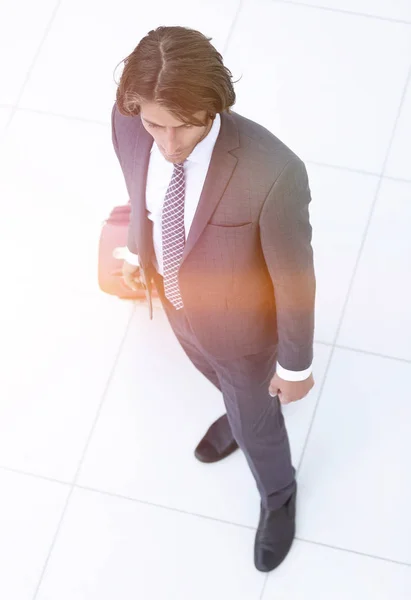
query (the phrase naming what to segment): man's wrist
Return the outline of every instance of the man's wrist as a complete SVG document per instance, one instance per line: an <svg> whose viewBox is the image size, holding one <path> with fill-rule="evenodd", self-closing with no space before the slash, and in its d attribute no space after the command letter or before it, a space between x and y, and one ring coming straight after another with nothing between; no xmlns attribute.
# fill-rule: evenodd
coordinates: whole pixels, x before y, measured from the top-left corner
<svg viewBox="0 0 411 600"><path fill-rule="evenodd" d="M277 362L276 371L277 375L282 379L286 381L292 381L296 382L299 381L303 381L309 377L312 373L312 365L308 368L304 370L300 371L292 371L284 368Z"/></svg>

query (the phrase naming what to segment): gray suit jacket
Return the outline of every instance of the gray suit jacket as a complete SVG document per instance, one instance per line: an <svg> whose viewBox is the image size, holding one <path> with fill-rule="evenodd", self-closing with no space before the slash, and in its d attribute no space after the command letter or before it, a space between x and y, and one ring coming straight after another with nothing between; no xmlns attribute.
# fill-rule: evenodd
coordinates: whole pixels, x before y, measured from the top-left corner
<svg viewBox="0 0 411 600"><path fill-rule="evenodd" d="M311 365L313 357L315 283L309 214L310 190L304 163L286 146L264 127L234 112L230 114L223 112L221 116L221 126L197 209L187 239L179 272L179 284L187 318L201 345L217 358L226 359L255 353L278 343L278 361L283 368L296 371L303 370ZM114 105L112 115L112 139L124 176L131 204L131 216L128 239L129 250L138 255L150 291L153 252L152 223L148 218L145 202L146 181L152 138L142 125L140 117L124 117Z"/></svg>

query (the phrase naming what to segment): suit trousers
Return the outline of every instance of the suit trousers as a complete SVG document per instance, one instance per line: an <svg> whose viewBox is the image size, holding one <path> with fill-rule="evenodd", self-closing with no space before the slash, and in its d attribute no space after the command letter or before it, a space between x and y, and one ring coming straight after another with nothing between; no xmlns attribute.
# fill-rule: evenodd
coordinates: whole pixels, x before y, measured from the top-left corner
<svg viewBox="0 0 411 600"><path fill-rule="evenodd" d="M234 438L243 452L254 478L264 507L270 510L275 510L284 504L295 490L295 470L292 465L289 441L278 396L270 397L268 390L270 381L275 372L276 360L276 345L256 354L243 356L239 358L224 360L215 358L202 348L187 319L184 308L176 310L165 296L162 276L155 272L153 278L161 301L172 329L184 351L195 367L221 391L226 410L227 417L221 424L225 447Z"/></svg>

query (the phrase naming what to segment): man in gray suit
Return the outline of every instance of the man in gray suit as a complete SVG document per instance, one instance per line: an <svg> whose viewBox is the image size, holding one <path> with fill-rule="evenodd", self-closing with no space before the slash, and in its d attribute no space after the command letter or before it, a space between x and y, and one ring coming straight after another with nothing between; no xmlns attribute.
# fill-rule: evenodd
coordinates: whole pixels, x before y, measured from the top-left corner
<svg viewBox="0 0 411 600"><path fill-rule="evenodd" d="M174 333L191 361L221 392L227 412L211 425L194 452L201 462L216 462L239 448L244 452L261 497L260 516L254 544L254 563L257 569L267 572L277 567L287 555L295 535L296 481L281 405L304 398L314 384L312 374L315 285L309 216L310 189L304 163L266 128L230 110L236 99L229 70L224 65L221 56L202 33L182 27L160 27L146 35L125 62L112 114L113 144L122 169L131 202L131 216L123 278L132 289L143 283L151 309L151 286L154 281Z"/></svg>

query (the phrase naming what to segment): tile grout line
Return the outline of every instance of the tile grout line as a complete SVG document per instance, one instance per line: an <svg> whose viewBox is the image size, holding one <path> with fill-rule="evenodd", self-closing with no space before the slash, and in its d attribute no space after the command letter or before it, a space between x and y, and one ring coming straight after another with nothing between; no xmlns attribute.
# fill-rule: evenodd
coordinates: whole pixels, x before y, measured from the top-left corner
<svg viewBox="0 0 411 600"><path fill-rule="evenodd" d="M407 364L411 364L411 359L409 359L397 356L385 355L380 353L353 347L337 344L339 343L334 344L331 342L327 342L319 340L314 340L314 344L344 350L349 351L360 354L377 357L389 360L393 360Z"/></svg>
<svg viewBox="0 0 411 600"><path fill-rule="evenodd" d="M271 572L267 572L265 575L263 584L259 599L259 600L263 600L270 573Z"/></svg>
<svg viewBox="0 0 411 600"><path fill-rule="evenodd" d="M393 18L385 17L378 15L357 12L353 11L345 10L342 8L336 8L313 4L307 4L303 2L298 2L298 0L272 0L273 2L278 3L286 4L313 9L322 10L339 14L342 14L370 19L374 19L391 23L394 23L406 25L411 25L411 21Z"/></svg>
<svg viewBox="0 0 411 600"><path fill-rule="evenodd" d="M349 172L358 174L366 176L370 176L378 178L380 177L380 173L371 171L367 171L359 169L352 167L340 166L335 164L329 163L324 163L313 160L311 160L308 158L303 161L307 165L312 165L322 167L326 167L332 169L349 171Z"/></svg>
<svg viewBox="0 0 411 600"><path fill-rule="evenodd" d="M411 359L402 358L402 357L386 355L379 353L356 348L338 344L323 344L325 345L332 346L338 349L349 351L369 356L372 356L388 360L392 360L403 363L411 364ZM321 343L320 341L316 343Z"/></svg>
<svg viewBox="0 0 411 600"><path fill-rule="evenodd" d="M170 512L175 512L184 515L208 520L225 525L228 525L238 527L249 530L254 531L257 527L250 526L203 514L192 512L184 509L157 503L128 496L114 492L112 492L105 490L100 490L86 485L76 484L75 487L86 491L99 494L113 498L119 499L160 509Z"/></svg>
<svg viewBox="0 0 411 600"><path fill-rule="evenodd" d="M363 236L351 277L335 334L329 358L325 369L324 376L318 395L318 398L316 403L308 430L298 466L296 470L297 474L300 472L302 464L306 455L306 451L313 427L315 419L321 399L334 353L337 348L337 342L345 315L358 269L362 256L370 226L375 210L384 178L384 174L395 136L407 91L409 85L411 80L411 65L410 65L405 81L396 116L383 163L377 186L364 230Z"/></svg>
<svg viewBox="0 0 411 600"><path fill-rule="evenodd" d="M102 394L100 402L97 408L94 420L92 424L81 456L73 480L70 484L70 488L54 535L42 569L41 570L38 582L32 600L36 600L38 594L48 565L54 548L58 538L68 507L70 500L75 488L78 487L76 483L96 426L112 380L126 339L130 329L130 325L135 315L136 309L136 305L134 302L122 340L120 342L117 353L107 380L105 388Z"/></svg>
<svg viewBox="0 0 411 600"><path fill-rule="evenodd" d="M376 560L393 564L395 564L411 568L411 563L383 557L362 552L345 548L339 546L335 546L322 542L296 537L299 542L317 546L342 552Z"/></svg>
<svg viewBox="0 0 411 600"><path fill-rule="evenodd" d="M411 178L409 179L408 179L397 177L385 175L384 174L383 179L388 180L389 180L401 183L406 183L410 184L411 182Z"/></svg>
<svg viewBox="0 0 411 600"><path fill-rule="evenodd" d="M243 7L244 0L239 0L238 6L233 20L230 27L224 46L222 52L222 53L223 58L226 54L236 25Z"/></svg>
<svg viewBox="0 0 411 600"><path fill-rule="evenodd" d="M0 471L12 472L16 474L38 479L67 486L71 486L72 484L71 482L60 480L53 477L48 476L23 470L18 468L5 466L6 465L0 465Z"/></svg>
<svg viewBox="0 0 411 600"><path fill-rule="evenodd" d="M15 102L13 105L11 113L2 133L4 135L7 131L11 123L18 108L19 103L26 87L33 69L35 65L46 40L48 36L57 14L63 0L57 0L56 4L53 10L50 18L46 26L44 33L36 50L33 57L26 74Z"/></svg>
<svg viewBox="0 0 411 600"><path fill-rule="evenodd" d="M65 114L59 113L55 113L51 111L34 108L27 107L14 105L15 112L19 111L33 113L54 118L73 121L80 121L80 122L109 127L111 126L109 121L106 122L85 117L74 115ZM7 108L11 108L10 106Z"/></svg>

